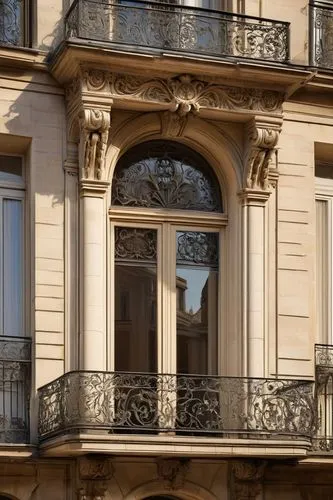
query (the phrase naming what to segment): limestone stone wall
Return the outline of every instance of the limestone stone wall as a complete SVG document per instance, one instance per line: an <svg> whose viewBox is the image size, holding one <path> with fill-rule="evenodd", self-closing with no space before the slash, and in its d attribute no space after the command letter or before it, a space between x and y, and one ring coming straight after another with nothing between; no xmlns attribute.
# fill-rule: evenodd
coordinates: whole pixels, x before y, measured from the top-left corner
<svg viewBox="0 0 333 500"><path fill-rule="evenodd" d="M64 271L63 248L64 196L64 178L63 167L66 130L63 91L45 71L35 72L20 70L1 71L0 84L0 151L4 153L23 155L26 180L26 214L25 224L27 237L26 250L27 283L26 314L27 336L32 336L35 341L33 372L37 387L57 377L63 372L64 360Z"/></svg>

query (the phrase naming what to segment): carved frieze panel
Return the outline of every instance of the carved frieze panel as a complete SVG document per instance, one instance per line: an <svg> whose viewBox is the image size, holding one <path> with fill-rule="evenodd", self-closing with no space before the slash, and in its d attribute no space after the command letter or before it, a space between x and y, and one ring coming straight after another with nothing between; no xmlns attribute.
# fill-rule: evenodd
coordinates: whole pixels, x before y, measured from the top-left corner
<svg viewBox="0 0 333 500"><path fill-rule="evenodd" d="M180 116L184 116L190 112L199 113L201 109L220 110L282 114L283 93L271 90L222 85L224 84L205 81L185 74L170 79L150 78L135 75L121 74L98 70L83 70L79 78L72 82L67 89L66 95L69 102L75 100L80 93L100 94L108 97L114 101L115 105L121 101L144 102L151 104L156 104L156 109L167 109L172 112L177 111Z"/></svg>

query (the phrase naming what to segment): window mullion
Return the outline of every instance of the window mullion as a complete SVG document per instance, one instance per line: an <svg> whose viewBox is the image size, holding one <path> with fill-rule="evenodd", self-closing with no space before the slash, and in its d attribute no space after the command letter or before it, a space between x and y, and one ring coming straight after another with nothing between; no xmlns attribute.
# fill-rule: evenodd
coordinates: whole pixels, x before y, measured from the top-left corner
<svg viewBox="0 0 333 500"><path fill-rule="evenodd" d="M176 308L175 285L174 287L175 277L176 260L175 251L175 231L170 224L163 224L163 243L162 278L162 338L162 356L161 371L164 373L176 373Z"/></svg>

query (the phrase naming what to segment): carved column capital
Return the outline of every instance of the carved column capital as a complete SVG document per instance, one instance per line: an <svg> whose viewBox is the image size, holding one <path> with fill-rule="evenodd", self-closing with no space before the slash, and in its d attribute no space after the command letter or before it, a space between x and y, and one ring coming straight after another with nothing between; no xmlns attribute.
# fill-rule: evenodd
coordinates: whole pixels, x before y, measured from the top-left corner
<svg viewBox="0 0 333 500"><path fill-rule="evenodd" d="M232 500L255 500L262 490L262 483L266 462L262 460L236 460L231 463L231 470L230 479L232 495Z"/></svg>
<svg viewBox="0 0 333 500"><path fill-rule="evenodd" d="M282 118L277 117L262 119L257 119L255 116L248 124L246 128L247 138L247 155L244 173L243 193L250 197L258 195L269 197L271 184L276 185L276 177L277 171L276 164L273 160L273 156L276 150L282 123Z"/></svg>
<svg viewBox="0 0 333 500"><path fill-rule="evenodd" d="M105 158L107 146L110 127L110 116L111 106L104 106L102 107L83 107L79 114L80 136L80 156L81 180L105 181Z"/></svg>
<svg viewBox="0 0 333 500"><path fill-rule="evenodd" d="M176 490L182 488L184 484L185 480L189 467L189 460L185 459L160 459L156 461L157 467L157 472L160 479L164 481L165 488L172 490Z"/></svg>

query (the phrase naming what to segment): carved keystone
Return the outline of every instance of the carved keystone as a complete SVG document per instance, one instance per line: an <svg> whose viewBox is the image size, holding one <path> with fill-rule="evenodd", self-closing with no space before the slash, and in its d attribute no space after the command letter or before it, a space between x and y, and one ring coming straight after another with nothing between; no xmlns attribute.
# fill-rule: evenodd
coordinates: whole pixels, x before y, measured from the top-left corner
<svg viewBox="0 0 333 500"><path fill-rule="evenodd" d="M232 500L255 500L262 490L262 482L264 474L264 470L267 462L260 460L238 460L231 463L230 483L232 495Z"/></svg>
<svg viewBox="0 0 333 500"><path fill-rule="evenodd" d="M159 478L164 481L166 489L176 490L182 488L184 484L185 480L189 467L189 460L185 459L158 459L157 462L157 470Z"/></svg>

